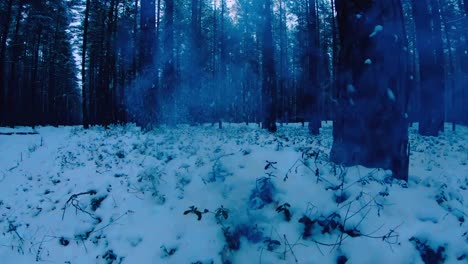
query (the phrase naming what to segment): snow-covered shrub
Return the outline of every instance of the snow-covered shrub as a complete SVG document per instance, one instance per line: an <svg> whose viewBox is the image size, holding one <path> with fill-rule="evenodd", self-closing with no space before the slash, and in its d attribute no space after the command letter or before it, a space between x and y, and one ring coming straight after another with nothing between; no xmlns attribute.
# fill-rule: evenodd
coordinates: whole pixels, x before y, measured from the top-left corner
<svg viewBox="0 0 468 264"><path fill-rule="evenodd" d="M157 198L158 203L163 204L164 204L166 199L164 195L160 193L159 187L160 187L162 175L163 173L156 167L148 167L138 174L137 179L138 177L138 182L143 184L141 185L140 191L144 193L147 192L151 192L152 196Z"/></svg>
<svg viewBox="0 0 468 264"><path fill-rule="evenodd" d="M219 181L223 182L225 181L227 177L232 176L232 173L230 173L223 163L219 160L218 160L213 164L212 168L208 182L215 182L219 180Z"/></svg>
<svg viewBox="0 0 468 264"><path fill-rule="evenodd" d="M242 237L246 238L249 242L258 243L264 240L264 236L262 231L256 225L248 224L239 224L232 229L229 227L222 228L223 234L228 248L233 251L236 251L240 249L241 245L240 239Z"/></svg>
<svg viewBox="0 0 468 264"><path fill-rule="evenodd" d="M435 264L444 263L444 262L446 258L445 251L445 247L443 246L439 246L435 249L431 248L428 243L428 241L414 237L413 237L408 240L412 242L420 254L422 259L425 264Z"/></svg>
<svg viewBox="0 0 468 264"><path fill-rule="evenodd" d="M250 196L249 203L249 207L252 209L262 209L264 206L273 202L273 196L275 192L275 187L271 179L271 177L263 177L257 180L255 189L252 192Z"/></svg>

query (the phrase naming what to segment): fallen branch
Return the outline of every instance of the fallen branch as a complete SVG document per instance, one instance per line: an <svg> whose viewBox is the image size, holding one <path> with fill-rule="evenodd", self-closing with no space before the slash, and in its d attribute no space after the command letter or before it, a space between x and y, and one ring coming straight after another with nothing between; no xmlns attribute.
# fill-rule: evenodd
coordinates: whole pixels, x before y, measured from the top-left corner
<svg viewBox="0 0 468 264"><path fill-rule="evenodd" d="M6 136L17 135L37 135L40 133L34 132L0 132L0 135Z"/></svg>

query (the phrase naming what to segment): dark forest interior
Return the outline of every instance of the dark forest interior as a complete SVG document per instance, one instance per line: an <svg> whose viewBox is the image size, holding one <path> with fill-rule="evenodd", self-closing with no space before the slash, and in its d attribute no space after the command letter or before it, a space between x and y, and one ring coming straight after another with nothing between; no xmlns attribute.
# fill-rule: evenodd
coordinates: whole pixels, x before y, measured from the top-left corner
<svg viewBox="0 0 468 264"><path fill-rule="evenodd" d="M0 4L0 126L79 125L89 126L134 123L147 129L161 125L212 123L222 129L223 122L256 123L274 133L280 123L308 122L310 134L318 134L322 120L334 120L334 142L330 158L336 162L349 165L357 164L391 169L397 178L407 179L408 161L408 126L417 121L421 135L435 136L444 129L444 121L468 126L468 0L387 0L383 1L307 0L288 1L280 0L53 0L47 1L3 0Z"/></svg>

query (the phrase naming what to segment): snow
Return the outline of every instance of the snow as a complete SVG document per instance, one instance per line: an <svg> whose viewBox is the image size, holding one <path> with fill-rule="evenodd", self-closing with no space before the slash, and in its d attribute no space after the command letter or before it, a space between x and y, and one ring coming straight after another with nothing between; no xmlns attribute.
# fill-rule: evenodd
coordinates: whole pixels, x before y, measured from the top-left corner
<svg viewBox="0 0 468 264"><path fill-rule="evenodd" d="M348 83L347 88L348 93L349 93L351 94L356 92L356 88L353 86L355 85L349 84Z"/></svg>
<svg viewBox="0 0 468 264"><path fill-rule="evenodd" d="M388 88L387 90L387 94L388 98L392 101L395 101L396 99L396 97L392 89Z"/></svg>
<svg viewBox="0 0 468 264"><path fill-rule="evenodd" d="M376 25L373 32L368 36L371 38L372 38L376 36L379 32L383 31L383 26L379 25Z"/></svg>
<svg viewBox="0 0 468 264"><path fill-rule="evenodd" d="M255 125L225 124L222 131L209 125L164 127L146 133L132 125L84 130L79 127L37 127L33 135L0 135L0 263L32 263L36 261L50 263L230 263L296 263L335 263L340 256L345 256L349 263L423 263L418 242L435 249L442 247L446 263L466 263L468 239L466 223L468 176L468 128L459 126L454 133L448 127L438 138L417 135L417 126L410 128L411 157L410 166L410 179L408 183L391 180L391 172L358 166L346 168L331 163L328 158L332 142L332 126L324 121L320 136L310 137L306 128L296 125L282 125L276 135L269 134ZM285 212L275 210L287 202L292 220L286 221ZM34 132L27 128L0 128L0 132ZM315 221L309 235L304 239L306 219ZM343 234L333 223L340 223L349 234ZM196 211L202 213L199 220Z"/></svg>

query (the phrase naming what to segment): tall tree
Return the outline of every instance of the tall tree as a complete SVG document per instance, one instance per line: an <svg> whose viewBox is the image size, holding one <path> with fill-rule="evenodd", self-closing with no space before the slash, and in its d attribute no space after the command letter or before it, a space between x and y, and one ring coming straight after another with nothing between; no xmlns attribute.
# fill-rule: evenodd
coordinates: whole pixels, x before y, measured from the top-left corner
<svg viewBox="0 0 468 264"><path fill-rule="evenodd" d="M287 22L287 16L286 7L284 1L280 0L279 3L279 47L280 49L279 54L279 58L278 83L278 88L279 96L278 109L277 111L282 124L289 121L286 118L286 95L288 72L288 59Z"/></svg>
<svg viewBox="0 0 468 264"><path fill-rule="evenodd" d="M89 119L88 96L89 98L88 89L86 75L86 56L88 40L88 35L90 4L90 0L86 0L85 12L83 32L82 56L81 66L82 84L82 115L83 113L82 119L84 128L87 129L89 128Z"/></svg>
<svg viewBox="0 0 468 264"><path fill-rule="evenodd" d="M160 97L161 106L160 110L164 120L166 123L175 124L176 120L174 115L176 106L175 97L176 73L174 51L174 0L166 0L165 3L164 22L163 41L164 50L165 52L163 60L163 65L162 88L161 86L162 94Z"/></svg>
<svg viewBox="0 0 468 264"><path fill-rule="evenodd" d="M444 119L445 115L444 98L445 91L443 49L439 0L413 0L413 12L416 29L416 39L419 61L420 88L419 133L423 135L436 136L444 129Z"/></svg>
<svg viewBox="0 0 468 264"><path fill-rule="evenodd" d="M460 96L461 100L459 111L460 111L458 120L464 125L468 125L468 115L462 113L468 113L468 103L466 103L468 100L468 89L465 88L468 86L468 25L468 0L463 0L464 12L465 17L464 22L461 27L462 35L464 40L464 44L458 49L461 62L461 71L462 77L459 83L458 93Z"/></svg>
<svg viewBox="0 0 468 264"><path fill-rule="evenodd" d="M262 45L262 83L263 117L263 122L262 124L263 128L271 132L277 132L276 119L277 100L276 77L274 54L274 46L272 30L272 0L264 0L262 14L262 29L261 33Z"/></svg>
<svg viewBox="0 0 468 264"><path fill-rule="evenodd" d="M310 135L318 135L321 126L320 111L319 105L321 96L319 82L319 72L318 65L321 63L320 60L319 28L318 23L317 4L315 0L307 0L306 2L307 10L306 14L307 28L307 47L306 51L307 61L307 69L306 73L308 77L307 80L307 87L305 87L304 107L305 107L307 119L309 122L308 126Z"/></svg>
<svg viewBox="0 0 468 264"><path fill-rule="evenodd" d="M201 83L202 79L200 77L202 73L202 44L202 28L201 21L202 17L201 8L201 0L193 0L191 4L190 38L190 46L192 50L190 60L192 66L189 75L189 80L191 85L189 93L191 98L195 99L189 106L190 122L192 123L196 122L197 117L195 108L200 107L197 103L200 99L201 91L202 84Z"/></svg>
<svg viewBox="0 0 468 264"><path fill-rule="evenodd" d="M405 38L402 20L401 2L397 0L380 1L364 0L357 1L343 0L337 0L336 4L340 42L340 53L338 67L338 82L337 86L339 107L334 120L334 129L333 133L334 141L331 153L331 158L335 163L347 165L360 165L391 169L395 178L404 180L408 180L408 127L405 115L406 107L407 90L404 85L405 57L403 42Z"/></svg>
<svg viewBox="0 0 468 264"><path fill-rule="evenodd" d="M147 87L143 88L144 94L145 108L147 112L145 120L146 125L152 124L156 122L156 103L157 95L158 73L154 63L157 51L156 40L156 0L141 0L140 23L141 34L140 45L141 45L140 52L140 60L143 78L148 80Z"/></svg>

